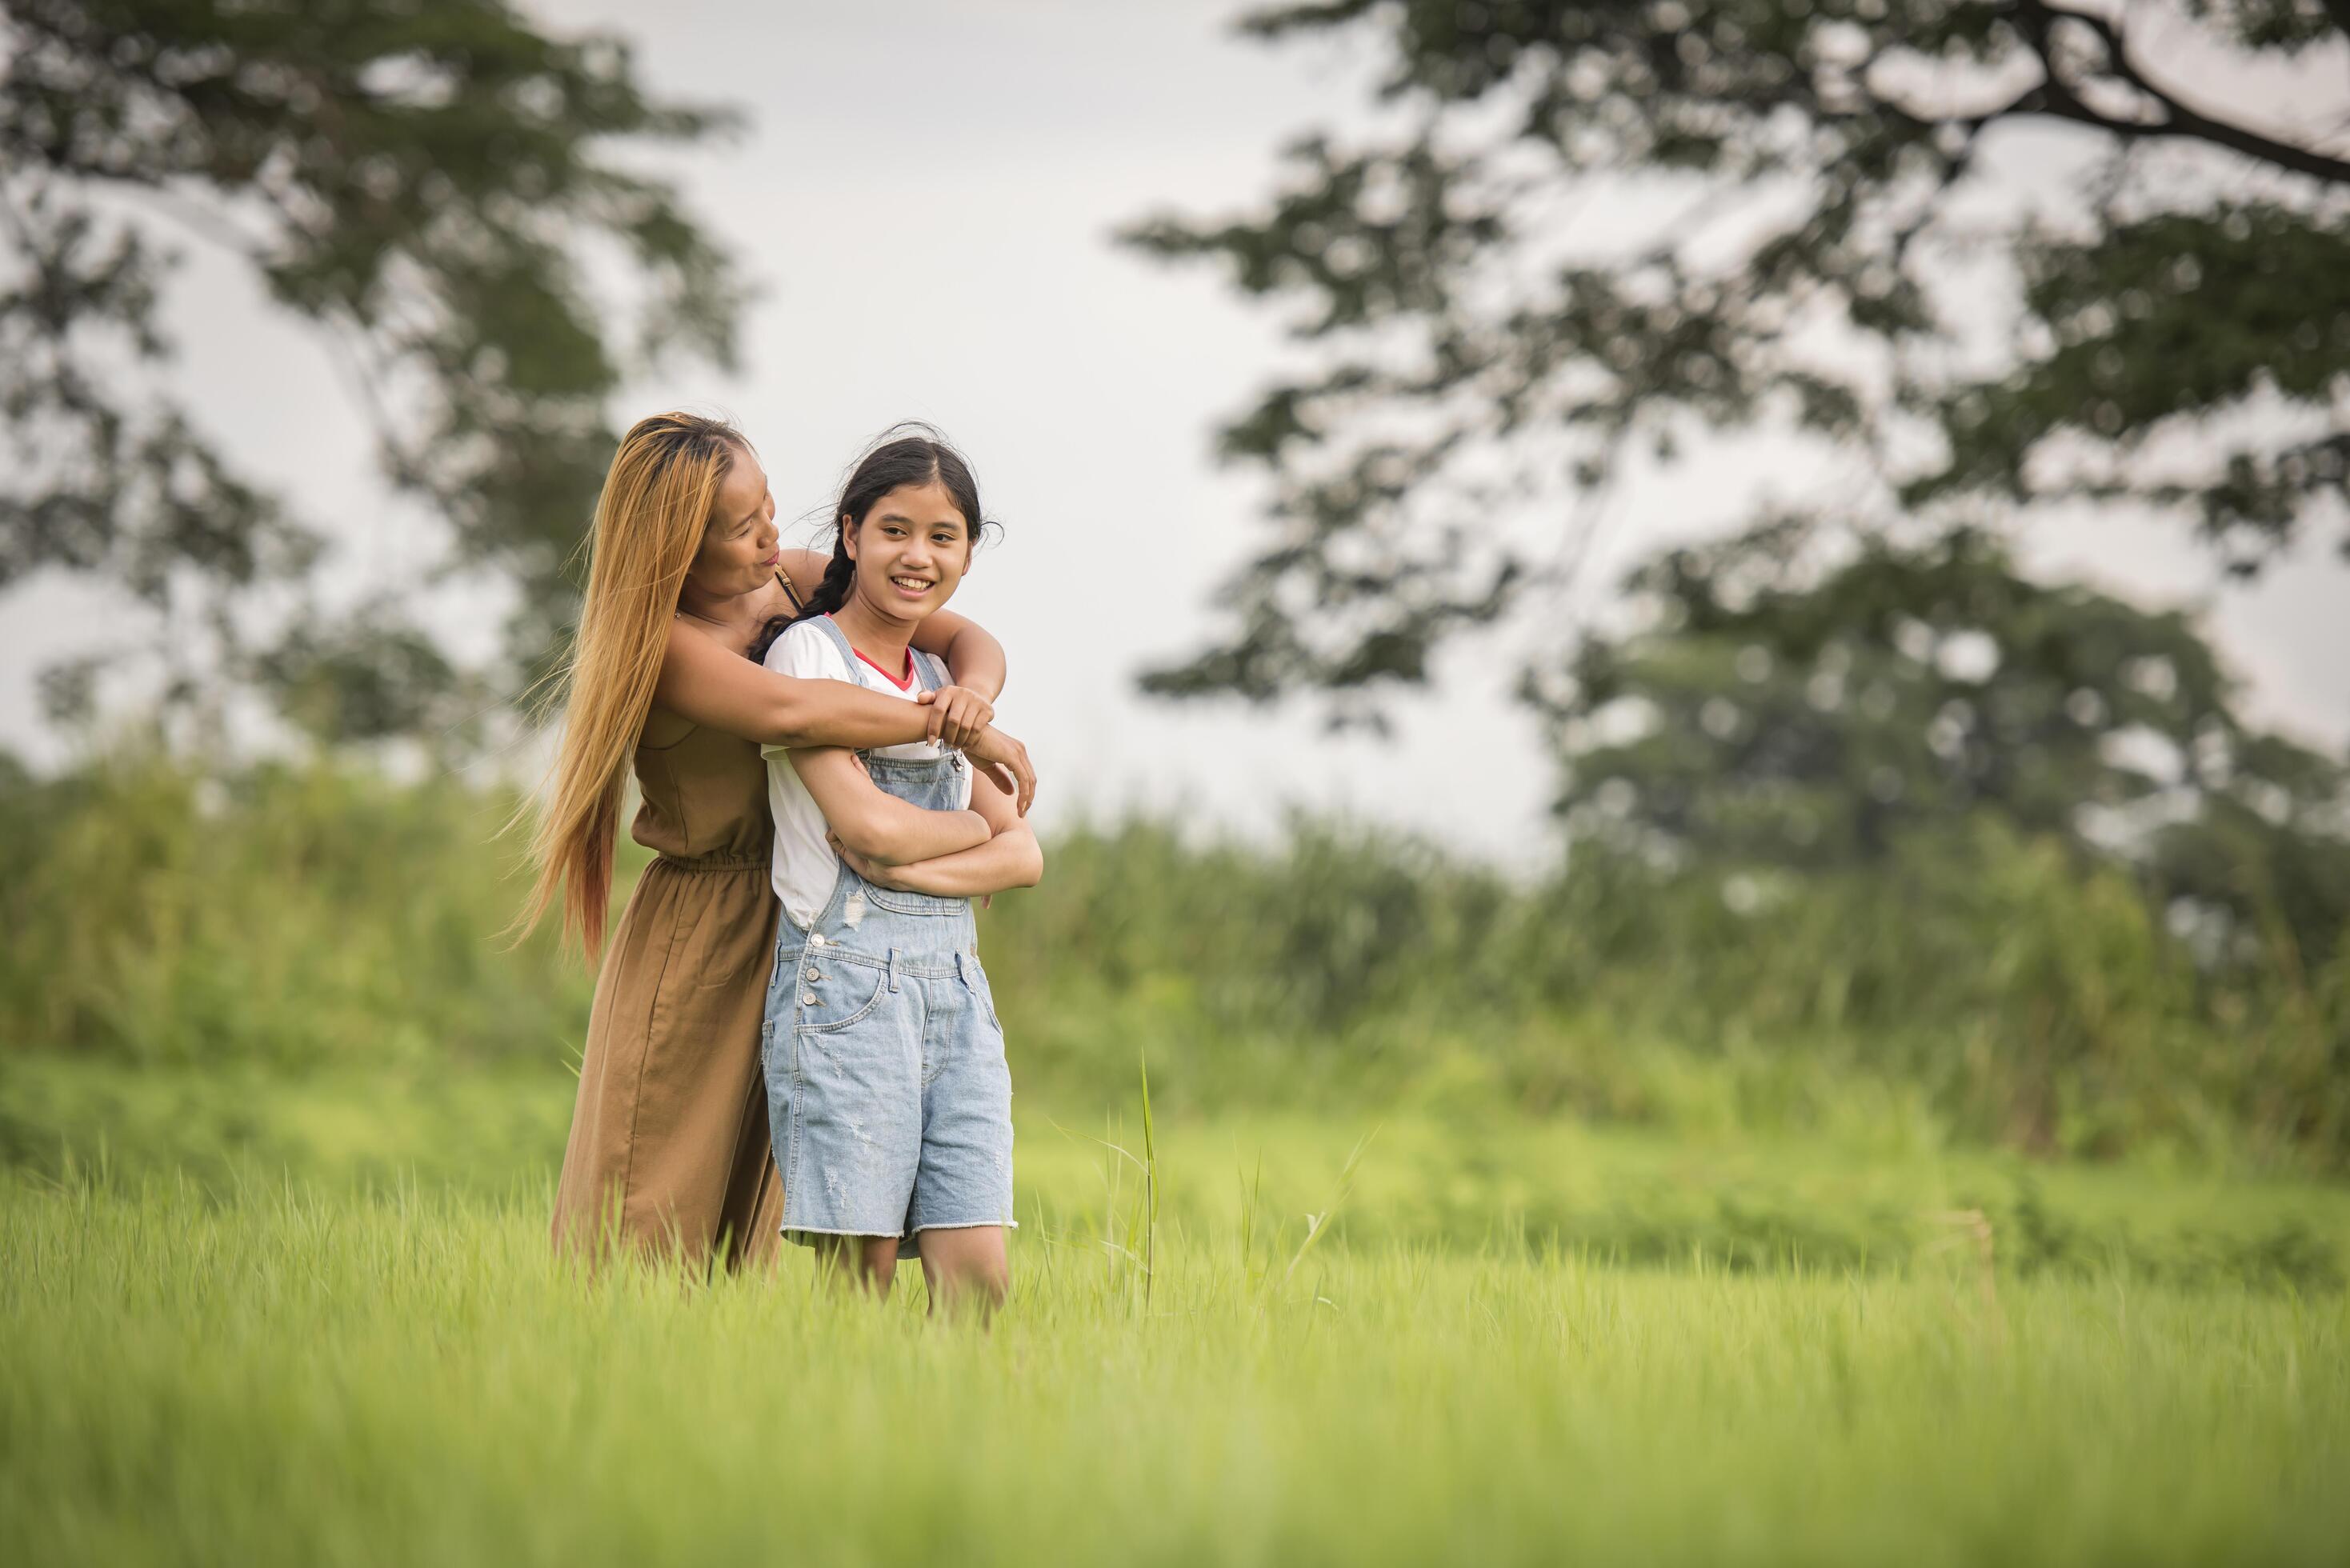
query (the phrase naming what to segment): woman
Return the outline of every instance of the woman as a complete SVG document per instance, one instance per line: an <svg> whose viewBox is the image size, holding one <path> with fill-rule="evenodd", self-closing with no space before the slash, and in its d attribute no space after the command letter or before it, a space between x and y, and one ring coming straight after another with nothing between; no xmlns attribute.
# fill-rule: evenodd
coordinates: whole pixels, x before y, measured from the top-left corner
<svg viewBox="0 0 2350 1568"><path fill-rule="evenodd" d="M772 836L761 744L868 748L937 738L962 748L1027 806L1035 784L1024 749L990 723L1004 669L1001 648L980 628L952 615L931 617L916 643L946 659L954 682L919 706L834 681L788 680L743 657L768 619L799 606L791 576L813 587L827 563L808 552L781 552L766 477L743 435L721 421L672 412L640 421L623 438L598 499L581 624L567 667L565 733L532 847L538 872L522 919L527 929L561 898L564 927L596 958L608 911L619 807L631 764L643 795L631 836L659 853L629 899L599 971L553 1226L557 1245L599 1251L616 1241L643 1251L735 1268L773 1255L780 1215L759 1064L759 1030L777 915L768 871Z"/></svg>

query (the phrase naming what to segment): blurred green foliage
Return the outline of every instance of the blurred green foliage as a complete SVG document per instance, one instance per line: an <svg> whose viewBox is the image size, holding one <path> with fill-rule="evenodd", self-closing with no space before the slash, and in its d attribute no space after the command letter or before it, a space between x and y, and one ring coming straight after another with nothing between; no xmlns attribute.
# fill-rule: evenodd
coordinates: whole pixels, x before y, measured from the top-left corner
<svg viewBox="0 0 2350 1568"><path fill-rule="evenodd" d="M1156 1117L1150 1147L1165 1231L1202 1237L1242 1228L1286 1255L1302 1241L1301 1216L1327 1216L1332 1239L1350 1247L1493 1255L1574 1253L1620 1265L1764 1272L1789 1268L1859 1274L1953 1263L1970 1274L1987 1263L2002 1277L2102 1278L2117 1272L2141 1282L2339 1290L2350 1251L2350 1189L2288 1179L2084 1163L2029 1163L2002 1151L1934 1147L1919 1121L1837 1125L1825 1136L1777 1139L1691 1119L1667 1130L1610 1128L1516 1114L1488 1100L1469 1116L1457 1098L1444 1106L1225 1107L1210 1114ZM293 1183L331 1203L389 1190L444 1190L511 1201L542 1223L570 1117L572 1082L547 1071L331 1069L293 1076L245 1064L139 1068L54 1055L12 1057L0 1073L0 1166L40 1179L134 1192L180 1185L233 1199ZM1024 1084L1017 1104L1017 1205L1026 1241L1130 1241L1143 1154L1136 1081L1100 1085L1090 1107L1067 1085L1041 1101Z"/></svg>
<svg viewBox="0 0 2350 1568"><path fill-rule="evenodd" d="M686 357L732 369L746 286L653 156L734 129L733 112L667 99L646 85L624 36L542 26L504 0L323 5L308 0L15 0L0 12L0 435L14 460L0 474L0 588L45 570L92 575L127 588L167 623L158 658L167 701L212 707L234 686L267 693L283 715L328 744L412 735L461 750L494 693L520 688L577 612L571 562L615 441L608 401L627 378ZM219 443L172 365L169 286L182 256L172 241L191 241L247 275L286 320L317 331L353 385L387 483L446 529L447 548L431 574L387 584L358 606L321 607L302 591L290 619L269 608L310 586L327 539ZM462 571L513 587L507 670L459 670L411 620L406 594ZM102 672L130 651L118 643L53 671L44 695L60 718L88 711Z"/></svg>
<svg viewBox="0 0 2350 1568"><path fill-rule="evenodd" d="M2005 1144L2041 1153L2155 1155L2338 1171L2350 1155L2350 952L2306 964L2251 949L2210 955L2172 934L2133 876L1981 816L1952 831L1901 838L1884 865L1801 878L1668 867L1595 844L1577 853L1571 873L1522 881L1383 830L1300 817L1274 846L1194 842L1166 823L1139 820L1061 832L1042 888L998 899L983 936L1024 1092L1055 1104L1123 1102L1143 1054L1166 1109L1339 1105L1476 1119L1501 1108L1692 1128L1751 1128ZM456 1064L552 1069L578 1052L592 982L542 939L505 951L519 846L495 836L513 798L441 777L410 784L327 765L259 766L220 779L130 753L55 779L0 779L0 1072L29 1052L276 1076L359 1066L429 1075Z"/></svg>
<svg viewBox="0 0 2350 1568"><path fill-rule="evenodd" d="M555 1058L581 1034L590 984L542 940L505 952L495 935L513 916L515 889L502 876L520 846L493 843L508 802L443 781L406 786L359 770L266 765L227 775L203 774L150 755L131 755L46 781L17 775L0 789L8 843L0 852L0 904L10 936L0 968L8 1046L62 1049L145 1064L253 1062L286 1069L324 1062L411 1064L455 1059Z"/></svg>
<svg viewBox="0 0 2350 1568"><path fill-rule="evenodd" d="M2189 613L2141 607L2082 583L2033 580L1997 538L1963 530L1908 544L1884 535L1855 540L1793 519L1719 542L1662 552L1627 578L1625 630L1590 637L1559 668L1530 673L1523 692L1545 716L1565 774L1555 805L1571 838L1716 866L1803 874L1882 862L1898 842L1974 815L2137 870L2199 943L2259 962L2264 945L2290 962L2324 963L2350 927L2350 772L2342 762L2251 723L2238 685Z"/></svg>
<svg viewBox="0 0 2350 1568"><path fill-rule="evenodd" d="M1223 622L1207 644L1150 672L1147 689L1177 697L1319 694L1342 719L1375 712L1381 693L1429 681L1439 649L1509 617L1569 645L1554 589L1580 573L1618 485L1740 433L1821 463L1796 495L1760 507L1950 532L2100 515L2161 519L2210 546L2219 575L2256 573L2314 538L2349 549L2350 438L2337 416L2350 335L2350 162L2329 130L2280 120L2272 100L2350 35L2342 0L2200 1L2152 16L2048 0L1839 0L1791 5L1780 0L1278 0L1240 18L1243 35L1336 51L1378 112L1291 140L1258 193L1213 213L1156 212L1125 232L1144 254L1211 266L1241 296L1275 309L1295 349L1220 431L1220 454L1262 478L1264 526L1215 600Z"/></svg>

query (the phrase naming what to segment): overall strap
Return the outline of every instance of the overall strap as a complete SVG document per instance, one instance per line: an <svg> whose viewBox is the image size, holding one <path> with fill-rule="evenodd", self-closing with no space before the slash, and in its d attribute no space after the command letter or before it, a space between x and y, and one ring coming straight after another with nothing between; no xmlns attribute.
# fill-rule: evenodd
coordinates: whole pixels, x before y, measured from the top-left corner
<svg viewBox="0 0 2350 1568"><path fill-rule="evenodd" d="M920 691L932 691L948 683L943 665L924 651L909 648L909 651ZM853 679L861 657L830 615L813 617L810 624L816 625L832 640ZM960 753L951 753L954 766L962 766Z"/></svg>
<svg viewBox="0 0 2350 1568"><path fill-rule="evenodd" d="M919 682L918 691L931 691L949 683L942 665L923 650L909 648L910 660ZM850 673L854 675L861 658L830 614L811 618L835 644Z"/></svg>
<svg viewBox="0 0 2350 1568"><path fill-rule="evenodd" d="M813 617L807 623L816 626L835 643L851 680L855 680L859 656L830 614Z"/></svg>
<svg viewBox="0 0 2350 1568"><path fill-rule="evenodd" d="M951 683L949 672L942 660L920 649L910 649L922 691L932 691ZM937 743L951 768L960 774L965 765L962 752L950 748L941 741Z"/></svg>

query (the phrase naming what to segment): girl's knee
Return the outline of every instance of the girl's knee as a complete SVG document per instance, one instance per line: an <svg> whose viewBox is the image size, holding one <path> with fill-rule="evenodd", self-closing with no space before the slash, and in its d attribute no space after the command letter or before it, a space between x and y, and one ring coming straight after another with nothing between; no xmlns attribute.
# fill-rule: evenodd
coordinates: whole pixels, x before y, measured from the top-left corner
<svg viewBox="0 0 2350 1568"><path fill-rule="evenodd" d="M1008 1294L1008 1269L1003 1261L999 1259L975 1264L962 1273L955 1282L957 1291L993 1307L1001 1305Z"/></svg>
<svg viewBox="0 0 2350 1568"><path fill-rule="evenodd" d="M993 1251L976 1250L942 1260L935 1274L936 1291L941 1300L959 1307L972 1306L990 1312L1003 1304L1008 1294L1008 1262L1000 1247Z"/></svg>

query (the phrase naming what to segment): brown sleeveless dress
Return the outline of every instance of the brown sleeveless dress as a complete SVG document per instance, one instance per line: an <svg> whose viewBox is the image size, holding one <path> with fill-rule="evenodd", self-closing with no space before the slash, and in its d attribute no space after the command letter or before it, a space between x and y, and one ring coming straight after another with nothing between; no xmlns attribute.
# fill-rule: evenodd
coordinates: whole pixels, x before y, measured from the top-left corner
<svg viewBox="0 0 2350 1568"><path fill-rule="evenodd" d="M633 762L643 801L630 830L635 841L659 852L630 896L598 974L572 1126L556 1199L553 1230L557 1246L600 1252L609 1225L622 1243L651 1253L737 1269L771 1261L777 1250L782 1196L771 1148L759 1043L779 908L771 885L772 827L764 765L756 744L702 726L667 747L638 746Z"/></svg>

